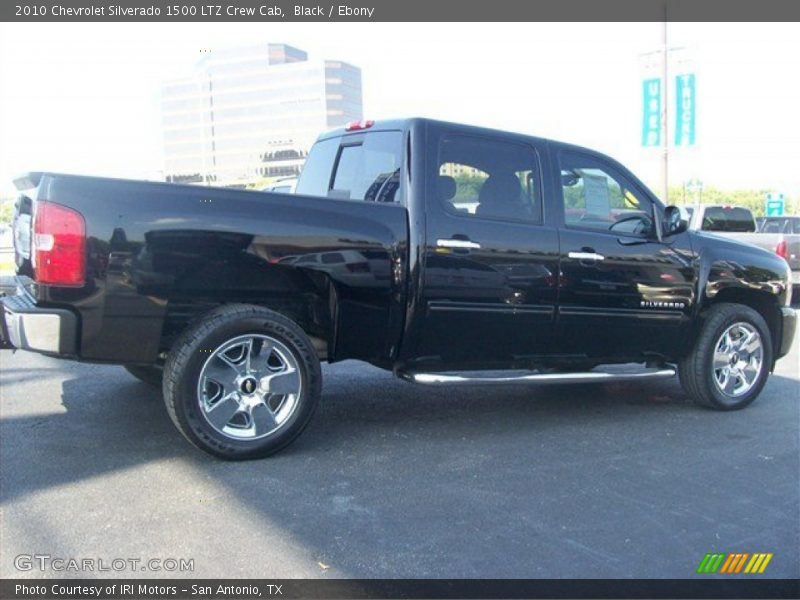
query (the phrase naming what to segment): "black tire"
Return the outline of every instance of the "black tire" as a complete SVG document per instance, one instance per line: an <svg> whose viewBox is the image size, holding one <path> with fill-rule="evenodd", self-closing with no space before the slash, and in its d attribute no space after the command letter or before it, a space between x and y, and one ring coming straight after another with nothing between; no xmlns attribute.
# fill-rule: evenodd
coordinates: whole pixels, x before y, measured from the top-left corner
<svg viewBox="0 0 800 600"><path fill-rule="evenodd" d="M711 409L726 411L741 409L753 402L765 385L772 364L773 348L770 331L763 317L755 310L745 305L722 303L713 307L706 313L700 334L691 353L679 362L679 374L681 383L688 396L698 404ZM756 329L761 339L762 359L760 369L750 389L736 397L722 393L715 380L714 357L717 344L728 328L737 323L744 323Z"/></svg>
<svg viewBox="0 0 800 600"><path fill-rule="evenodd" d="M124 365L124 369L137 379L151 386L161 389L163 376L163 367L153 365L149 366L135 365Z"/></svg>
<svg viewBox="0 0 800 600"><path fill-rule="evenodd" d="M211 312L200 321L189 328L178 338L168 356L164 370L163 393L168 413L179 431L196 447L215 456L229 460L240 460L262 458L280 450L292 442L308 424L319 402L322 378L320 363L313 345L301 328L291 320L273 311L258 306L238 304L225 306ZM198 385L201 371L210 354L227 342L240 336L253 334L268 336L284 345L296 363L302 388L291 416L277 430L260 439L234 439L215 429L203 414L198 396Z"/></svg>

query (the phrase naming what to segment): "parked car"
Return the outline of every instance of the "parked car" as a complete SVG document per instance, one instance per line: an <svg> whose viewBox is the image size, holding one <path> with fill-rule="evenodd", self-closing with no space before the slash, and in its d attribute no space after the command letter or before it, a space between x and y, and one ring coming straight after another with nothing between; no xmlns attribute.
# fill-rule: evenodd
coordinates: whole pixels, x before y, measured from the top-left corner
<svg viewBox="0 0 800 600"><path fill-rule="evenodd" d="M199 448L226 459L261 457L285 447L305 429L320 400L322 384L320 361L363 360L412 382L432 385L595 382L673 377L677 370L689 398L717 410L741 409L757 398L777 360L788 353L796 327L787 262L772 252L689 229L684 210L664 206L641 181L615 160L588 149L529 136L421 119L357 123L323 134L312 148L293 195L32 172L16 181L26 201L18 203L33 231L18 236L16 292L2 299L5 314L2 335L7 345L63 358L124 365L138 378L161 384L169 415L182 434Z"/></svg>
<svg viewBox="0 0 800 600"><path fill-rule="evenodd" d="M756 219L748 208L726 205L696 205L685 207L690 217L690 229L707 232L753 245L775 253L788 261L792 270L793 294L796 301L800 296L800 217L763 217Z"/></svg>
<svg viewBox="0 0 800 600"><path fill-rule="evenodd" d="M262 188L262 191L293 194L295 190L297 182L297 177L287 177L278 180Z"/></svg>
<svg viewBox="0 0 800 600"><path fill-rule="evenodd" d="M791 267L795 302L800 298L800 216L790 216L777 217L764 217L757 234L742 236L742 240L774 252L785 259Z"/></svg>

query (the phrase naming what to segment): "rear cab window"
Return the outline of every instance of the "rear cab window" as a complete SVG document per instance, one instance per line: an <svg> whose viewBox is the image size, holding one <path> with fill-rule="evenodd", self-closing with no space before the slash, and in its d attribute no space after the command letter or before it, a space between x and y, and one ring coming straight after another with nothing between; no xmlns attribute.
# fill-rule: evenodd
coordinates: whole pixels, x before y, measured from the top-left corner
<svg viewBox="0 0 800 600"><path fill-rule="evenodd" d="M403 134L399 131L372 131L353 135L345 135L318 141L310 152L296 187L296 194L325 197L335 199L368 201L388 203L400 202L400 176L403 154Z"/></svg>
<svg viewBox="0 0 800 600"><path fill-rule="evenodd" d="M720 207L707 207L704 212L701 227L702 231L731 232L743 233L756 231L755 219L749 209L738 207Z"/></svg>

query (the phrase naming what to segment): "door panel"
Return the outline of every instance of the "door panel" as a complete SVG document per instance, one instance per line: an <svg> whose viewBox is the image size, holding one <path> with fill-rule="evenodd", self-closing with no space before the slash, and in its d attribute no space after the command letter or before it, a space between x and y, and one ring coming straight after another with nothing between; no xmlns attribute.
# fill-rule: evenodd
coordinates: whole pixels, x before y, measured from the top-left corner
<svg viewBox="0 0 800 600"><path fill-rule="evenodd" d="M417 355L455 365L481 367L514 360L523 361L546 353L552 339L556 291L555 284L558 265L556 230L549 228L473 221L465 223L447 215L441 215L441 219L429 224L429 239L457 239L462 236L481 244L477 249L450 249L429 245L425 251L424 292L426 315Z"/></svg>
<svg viewBox="0 0 800 600"><path fill-rule="evenodd" d="M598 358L636 358L650 354L671 354L677 348L688 321L689 311L693 301L693 271L690 253L681 251L681 241L671 245L655 241L645 242L598 233L564 230L561 234L561 290L559 304L558 338L561 352L568 355ZM571 253L595 254L599 258L582 258Z"/></svg>
<svg viewBox="0 0 800 600"><path fill-rule="evenodd" d="M425 314L416 349L418 360L449 368L489 368L495 366L528 365L547 352L552 342L557 292L558 234L556 226L543 225L543 190L538 155L533 146L487 137L450 135L444 132L435 138L434 161L430 169L429 194L426 205L426 246L423 259L422 298Z"/></svg>
<svg viewBox="0 0 800 600"><path fill-rule="evenodd" d="M670 356L675 353L688 326L693 297L694 268L687 234L664 241L658 240L654 210L662 210L633 178L619 167L596 156L569 151L558 153L562 193L563 226L560 232L561 274L557 331L560 354L601 360L637 359L654 355Z"/></svg>

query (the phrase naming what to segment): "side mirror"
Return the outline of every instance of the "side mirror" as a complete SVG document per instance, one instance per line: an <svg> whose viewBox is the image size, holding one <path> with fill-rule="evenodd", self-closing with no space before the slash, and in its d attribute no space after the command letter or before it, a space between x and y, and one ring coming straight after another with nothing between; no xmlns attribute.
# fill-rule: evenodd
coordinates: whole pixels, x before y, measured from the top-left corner
<svg viewBox="0 0 800 600"><path fill-rule="evenodd" d="M663 228L665 237L682 233L688 229L690 217L688 211L683 207L671 205L665 209L664 214Z"/></svg>

